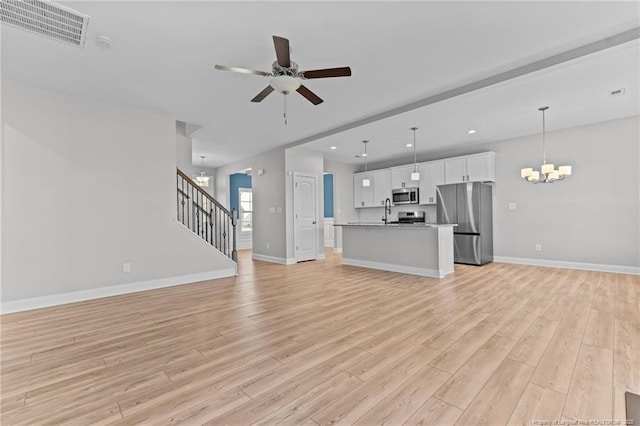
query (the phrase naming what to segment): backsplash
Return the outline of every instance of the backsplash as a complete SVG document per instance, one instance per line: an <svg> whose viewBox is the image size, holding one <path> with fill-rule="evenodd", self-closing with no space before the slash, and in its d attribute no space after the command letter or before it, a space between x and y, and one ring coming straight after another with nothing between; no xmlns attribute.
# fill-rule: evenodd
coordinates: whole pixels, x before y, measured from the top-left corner
<svg viewBox="0 0 640 426"><path fill-rule="evenodd" d="M395 221L398 217L398 212L403 211L425 211L425 221L428 223L435 223L437 219L436 205L405 205L403 206L391 206L391 213L388 218L389 221ZM359 222L381 222L384 215L384 208L379 208L363 208L357 209Z"/></svg>

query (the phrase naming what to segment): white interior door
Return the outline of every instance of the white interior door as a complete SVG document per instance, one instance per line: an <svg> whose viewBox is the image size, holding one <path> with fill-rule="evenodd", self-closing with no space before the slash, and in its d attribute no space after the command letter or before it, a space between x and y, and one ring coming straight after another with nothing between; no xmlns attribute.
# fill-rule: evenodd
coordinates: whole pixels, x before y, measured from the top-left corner
<svg viewBox="0 0 640 426"><path fill-rule="evenodd" d="M302 261L317 259L318 235L317 185L316 176L294 173L294 224L295 258L297 262Z"/></svg>

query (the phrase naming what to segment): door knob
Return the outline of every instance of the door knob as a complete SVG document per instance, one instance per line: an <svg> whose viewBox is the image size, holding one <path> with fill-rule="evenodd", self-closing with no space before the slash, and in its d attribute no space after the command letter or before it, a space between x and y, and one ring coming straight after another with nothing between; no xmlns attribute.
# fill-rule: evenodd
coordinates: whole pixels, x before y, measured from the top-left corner
<svg viewBox="0 0 640 426"><path fill-rule="evenodd" d="M312 224L316 224L316 221L313 221Z"/></svg>

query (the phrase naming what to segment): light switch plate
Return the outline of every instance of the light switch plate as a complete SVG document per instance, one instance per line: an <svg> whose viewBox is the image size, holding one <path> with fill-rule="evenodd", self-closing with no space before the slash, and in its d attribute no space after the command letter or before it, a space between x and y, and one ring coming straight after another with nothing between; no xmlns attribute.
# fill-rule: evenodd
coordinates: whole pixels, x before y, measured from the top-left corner
<svg viewBox="0 0 640 426"><path fill-rule="evenodd" d="M270 207L269 209L269 213L275 213L276 211L275 207Z"/></svg>
<svg viewBox="0 0 640 426"><path fill-rule="evenodd" d="M512 202L508 203L508 209L510 210L514 210L518 207L517 206L515 202Z"/></svg>

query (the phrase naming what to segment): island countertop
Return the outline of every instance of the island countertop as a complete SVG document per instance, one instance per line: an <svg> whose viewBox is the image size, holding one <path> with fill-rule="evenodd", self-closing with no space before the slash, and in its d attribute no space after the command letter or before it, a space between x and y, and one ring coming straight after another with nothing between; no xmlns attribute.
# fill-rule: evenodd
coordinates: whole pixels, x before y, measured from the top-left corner
<svg viewBox="0 0 640 426"><path fill-rule="evenodd" d="M381 222L349 222L345 224L335 224L332 226L351 227L371 227L378 228L403 229L407 228L416 229L428 229L450 227L454 227L458 224L445 224L423 223L406 224L392 223L385 224Z"/></svg>

